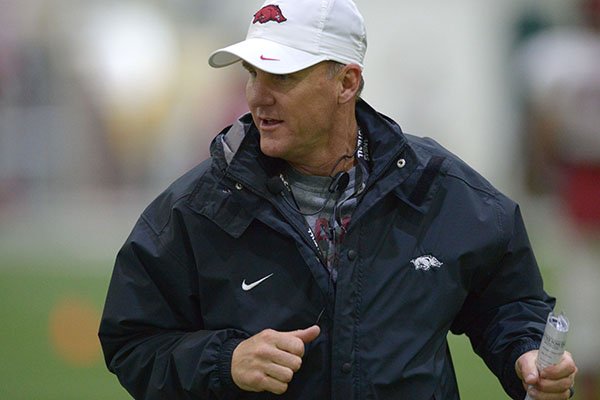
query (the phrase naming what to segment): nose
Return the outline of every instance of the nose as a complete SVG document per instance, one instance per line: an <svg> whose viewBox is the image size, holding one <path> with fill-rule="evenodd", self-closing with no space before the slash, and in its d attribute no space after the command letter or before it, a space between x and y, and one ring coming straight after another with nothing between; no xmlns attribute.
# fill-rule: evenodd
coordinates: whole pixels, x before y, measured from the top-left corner
<svg viewBox="0 0 600 400"><path fill-rule="evenodd" d="M267 74L261 71L257 71L255 76L251 76L248 80L246 86L246 96L247 102L250 108L273 105L275 102L272 89Z"/></svg>

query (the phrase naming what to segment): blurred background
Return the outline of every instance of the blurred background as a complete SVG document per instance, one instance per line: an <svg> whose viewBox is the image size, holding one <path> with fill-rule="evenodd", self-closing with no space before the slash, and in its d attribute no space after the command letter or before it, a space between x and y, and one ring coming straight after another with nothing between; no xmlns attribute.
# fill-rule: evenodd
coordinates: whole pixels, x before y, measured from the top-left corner
<svg viewBox="0 0 600 400"><path fill-rule="evenodd" d="M0 399L125 399L130 398L104 366L96 334L114 257L144 207L175 178L208 156L208 144L221 129L247 110L243 94L245 74L239 65L216 71L206 61L211 51L244 38L250 16L260 7L261 1L151 0L0 0L0 321ZM562 41L564 53L554 56L554 40L536 40L540 36L586 23L579 0L397 0L377 1L355 0L367 23L369 46L366 59L364 99L374 107L398 121L406 132L432 137L467 161L499 188L521 204L548 290L559 297L559 306L570 316L595 302L571 289L600 282L596 222L600 220L589 195L563 199L563 182L583 181L571 194L599 187L588 169L574 179L562 169L565 164L600 165L600 151L580 152L598 145L600 105L600 60L572 51L585 41L572 36ZM498 383L462 337L450 337L463 399L506 399ZM556 144L559 131L577 131L583 142L570 143L567 161L557 158ZM577 87L571 76L583 76L587 99L582 104L563 94L561 83ZM570 283L572 264L584 264L589 270L583 283ZM573 127L559 120L562 114L575 115L585 109L589 112L574 122L591 121L584 127ZM596 356L584 365L588 388L597 376ZM580 328L577 342L589 350L599 346ZM578 208L574 219L565 204ZM566 59L572 64L547 67ZM599 12L590 5L585 12ZM555 104L548 99L565 99Z"/></svg>

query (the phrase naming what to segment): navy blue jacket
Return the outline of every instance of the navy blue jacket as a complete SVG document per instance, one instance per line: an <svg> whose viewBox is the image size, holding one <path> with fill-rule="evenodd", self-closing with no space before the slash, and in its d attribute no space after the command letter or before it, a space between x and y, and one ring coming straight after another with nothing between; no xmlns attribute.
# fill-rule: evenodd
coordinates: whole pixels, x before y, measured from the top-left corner
<svg viewBox="0 0 600 400"><path fill-rule="evenodd" d="M517 205L490 185L484 178L434 141L405 135L394 122L359 101L356 117L364 133L368 135L372 167L364 196L355 210L343 242L337 282L334 286L308 233L303 217L286 205L276 191L269 191L267 180L281 170L283 162L260 153L258 132L248 114L229 130L243 137L232 158L223 152L223 131L211 145L211 158L177 180L145 210L118 255L100 327L100 337L108 367L136 399L371 399L450 400L460 398L446 337L448 333L467 334L474 348L513 399L522 399L525 394L513 368L516 358L523 353L538 347L547 315L555 303L543 290L542 281ZM243 340L267 328L283 331L306 328L318 321L322 331L318 339L307 345L302 367L294 376L285 395L242 392L232 381L230 370L232 350ZM242 290L242 282L253 282L273 274L253 290Z"/></svg>

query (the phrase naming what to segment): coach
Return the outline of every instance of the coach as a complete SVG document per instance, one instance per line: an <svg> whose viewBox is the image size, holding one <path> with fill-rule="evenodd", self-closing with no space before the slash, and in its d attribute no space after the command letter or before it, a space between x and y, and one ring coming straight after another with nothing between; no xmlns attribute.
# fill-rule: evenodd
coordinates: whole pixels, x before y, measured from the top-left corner
<svg viewBox="0 0 600 400"><path fill-rule="evenodd" d="M135 399L365 399L450 400L460 398L446 337L449 332L468 335L473 347L513 399L523 399L527 387L534 399L567 399L571 394L576 367L568 352L558 365L539 374L535 367L536 352L554 299L546 295L518 207L466 164L432 140L404 134L394 121L376 112L360 98L366 41L363 19L351 0L277 0L265 3L251 18L246 40L212 53L209 64L219 68L242 60L248 72L246 95L250 112L214 138L210 158L172 184L144 212L117 257L100 328L100 337L108 366Z"/></svg>

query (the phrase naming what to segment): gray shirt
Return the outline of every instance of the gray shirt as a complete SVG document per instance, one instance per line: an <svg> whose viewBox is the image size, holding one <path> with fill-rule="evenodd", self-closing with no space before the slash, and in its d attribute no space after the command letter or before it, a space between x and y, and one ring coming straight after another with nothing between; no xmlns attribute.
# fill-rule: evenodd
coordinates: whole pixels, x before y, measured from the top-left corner
<svg viewBox="0 0 600 400"><path fill-rule="evenodd" d="M293 199L297 204L301 212L305 217L308 226L312 231L324 260L333 280L337 279L338 249L344 237L345 232L350 222L352 214L364 189L366 174L361 166L354 166L349 172L349 182L346 188L341 192L330 192L329 187L333 178L329 177L304 175L289 166L284 174L292 191Z"/></svg>

